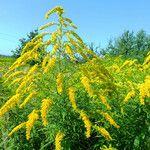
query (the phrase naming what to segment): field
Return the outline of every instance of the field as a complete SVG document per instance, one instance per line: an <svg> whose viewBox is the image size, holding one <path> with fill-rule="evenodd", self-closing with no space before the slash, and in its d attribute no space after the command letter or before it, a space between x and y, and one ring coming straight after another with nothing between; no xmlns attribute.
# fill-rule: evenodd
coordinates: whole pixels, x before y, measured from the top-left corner
<svg viewBox="0 0 150 150"><path fill-rule="evenodd" d="M136 59L125 59L121 56L114 57L107 55L103 57L97 56L94 52L90 50L82 40L75 32L76 27L73 25L71 20L62 16L65 11L60 7L56 7L46 14L47 20L52 13L58 14L58 21L56 30L53 32L42 32L26 44L21 53L21 55L16 61L12 58L0 58L0 66L1 70L0 75L1 79L0 84L0 133L1 137L0 142L0 149L9 150L49 150L62 150L116 150L146 150L150 149L150 63L150 53L147 53L143 63L139 63ZM50 22L39 29L42 30L49 28L53 23ZM47 50L51 47L51 51ZM48 36L48 38L43 37Z"/></svg>

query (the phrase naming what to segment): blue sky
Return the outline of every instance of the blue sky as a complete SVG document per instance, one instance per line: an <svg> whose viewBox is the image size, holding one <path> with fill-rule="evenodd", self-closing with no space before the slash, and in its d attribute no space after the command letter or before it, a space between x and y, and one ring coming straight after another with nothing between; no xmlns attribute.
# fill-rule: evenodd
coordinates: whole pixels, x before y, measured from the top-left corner
<svg viewBox="0 0 150 150"><path fill-rule="evenodd" d="M6 54L10 55L12 50L16 48L18 44L18 39L25 37L27 33L39 27L47 22L44 17L46 12L55 6L61 5L66 11L66 16L72 19L74 23L79 27L77 31L84 41L88 43L93 42L97 45L101 44L101 47L105 47L106 44L109 39L119 36L125 30L130 30L137 31L143 28L150 35L150 0L102 0L104 1L96 0L12 0L1 0L0 3L0 54Z"/></svg>

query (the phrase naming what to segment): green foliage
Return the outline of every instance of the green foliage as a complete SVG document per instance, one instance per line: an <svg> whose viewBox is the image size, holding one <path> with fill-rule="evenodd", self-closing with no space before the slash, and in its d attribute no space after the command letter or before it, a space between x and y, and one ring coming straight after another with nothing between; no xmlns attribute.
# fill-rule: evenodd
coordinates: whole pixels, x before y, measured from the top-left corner
<svg viewBox="0 0 150 150"><path fill-rule="evenodd" d="M117 56L122 55L125 59L129 59L129 58L133 59L137 59L141 64L143 62L145 57L147 53L150 49L150 36L146 34L146 32L142 30L141 30L135 34L133 31L131 33L128 29L128 31L126 31L119 37L113 40L110 40L106 48L101 50L102 55L109 54L112 56Z"/></svg>

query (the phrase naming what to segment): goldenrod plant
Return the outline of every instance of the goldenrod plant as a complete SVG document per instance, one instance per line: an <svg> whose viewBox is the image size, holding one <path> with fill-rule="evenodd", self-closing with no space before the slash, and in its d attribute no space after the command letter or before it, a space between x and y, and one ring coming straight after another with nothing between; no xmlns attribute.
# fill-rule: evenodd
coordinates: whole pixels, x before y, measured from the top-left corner
<svg viewBox="0 0 150 150"><path fill-rule="evenodd" d="M11 138L17 134L26 133L26 139L28 142L23 147L27 149L30 148L35 149L35 145L32 143L37 143L36 148L41 149L54 149L58 150L63 149L99 149L104 145L113 145L113 147L120 148L120 146L117 142L122 130L123 134L126 126L124 125L127 117L133 110L137 108L144 112L143 107L147 112L147 106L149 105L150 89L150 71L149 67L150 61L150 55L149 53L142 66L134 60L128 60L124 62L120 57L115 58L107 57L107 56L103 59L99 57L93 52L89 50L80 37L75 31L77 28L69 18L64 17L65 12L63 8L58 6L47 12L45 18L49 19L51 15L56 15L57 19L57 22L50 22L40 27L41 33L36 36L29 42L23 48L21 56L17 59L3 76L5 80L4 84L9 86L13 93L7 101L0 107L0 117L2 118L6 115L11 119L11 117L16 118L9 129L8 137ZM38 49L42 47L46 53L42 56L42 63L36 63L32 66L27 63L31 60L38 61L41 57ZM78 58L86 60L84 63L79 61ZM136 136L132 143L136 140ZM115 133L118 133L118 137Z"/></svg>

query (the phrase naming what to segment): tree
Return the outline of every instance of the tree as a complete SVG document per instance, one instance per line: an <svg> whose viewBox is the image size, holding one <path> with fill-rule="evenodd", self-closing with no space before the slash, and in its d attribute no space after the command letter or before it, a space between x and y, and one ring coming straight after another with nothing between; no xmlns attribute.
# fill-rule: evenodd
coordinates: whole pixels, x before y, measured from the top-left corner
<svg viewBox="0 0 150 150"><path fill-rule="evenodd" d="M126 31L119 37L115 39L109 41L109 42L106 48L101 50L103 55L106 54L108 54L112 56L117 56L121 55L125 58L137 59L139 62L143 62L144 59L148 52L150 48L150 36L146 34L147 33L143 30L141 30L135 34L133 31L131 33L128 29L128 31Z"/></svg>
<svg viewBox="0 0 150 150"><path fill-rule="evenodd" d="M13 57L17 58L20 57L21 53L22 50L25 45L30 41L37 35L39 34L37 29L32 31L28 34L27 33L27 38L23 38L19 39L20 44L18 46L15 50L12 50L13 56Z"/></svg>

